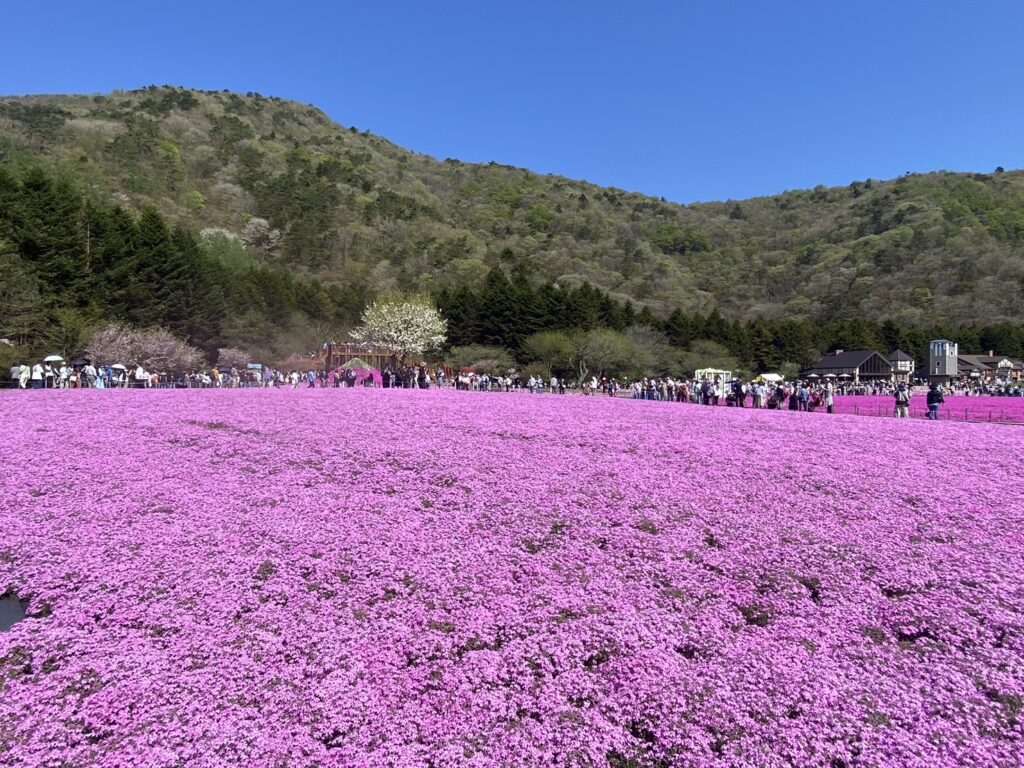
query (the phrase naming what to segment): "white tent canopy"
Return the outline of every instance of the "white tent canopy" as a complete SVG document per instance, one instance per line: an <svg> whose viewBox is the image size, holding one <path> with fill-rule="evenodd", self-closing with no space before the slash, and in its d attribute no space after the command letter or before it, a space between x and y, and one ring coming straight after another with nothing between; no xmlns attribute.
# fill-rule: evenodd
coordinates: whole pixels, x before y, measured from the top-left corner
<svg viewBox="0 0 1024 768"><path fill-rule="evenodd" d="M713 380L717 378L726 381L733 379L733 375L732 371L720 369L708 368L703 369L699 369L695 371L695 378L698 380Z"/></svg>

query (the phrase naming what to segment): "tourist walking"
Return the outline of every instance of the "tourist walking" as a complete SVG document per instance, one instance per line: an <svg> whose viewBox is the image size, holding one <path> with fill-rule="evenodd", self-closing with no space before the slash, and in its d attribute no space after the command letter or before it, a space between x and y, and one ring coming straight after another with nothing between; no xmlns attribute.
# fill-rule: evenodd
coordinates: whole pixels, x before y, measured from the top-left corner
<svg viewBox="0 0 1024 768"><path fill-rule="evenodd" d="M931 420L938 420L940 407L944 402L943 393L939 390L937 385L932 383L927 394L927 401L928 411L927 418Z"/></svg>
<svg viewBox="0 0 1024 768"><path fill-rule="evenodd" d="M904 383L900 383L895 394L895 410L897 418L909 418L910 392Z"/></svg>

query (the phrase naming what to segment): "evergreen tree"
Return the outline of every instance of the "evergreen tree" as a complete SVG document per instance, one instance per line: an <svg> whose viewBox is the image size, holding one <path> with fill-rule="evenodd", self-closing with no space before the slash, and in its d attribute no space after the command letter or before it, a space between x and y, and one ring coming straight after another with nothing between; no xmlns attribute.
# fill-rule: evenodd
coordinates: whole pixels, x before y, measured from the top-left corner
<svg viewBox="0 0 1024 768"><path fill-rule="evenodd" d="M698 337L713 341L728 346L731 337L729 325L719 312L716 307L708 315L704 321L702 331Z"/></svg>
<svg viewBox="0 0 1024 768"><path fill-rule="evenodd" d="M517 300L517 295L504 271L499 267L495 267L488 274L484 282L479 301L480 312L479 316L478 339L479 343L511 349L518 349L524 336L520 332L520 307Z"/></svg>
<svg viewBox="0 0 1024 768"><path fill-rule="evenodd" d="M533 285L529 279L525 265L519 264L513 270L511 278L512 290L515 304L518 309L518 315L515 329L516 345L516 351L520 348L524 339L533 334L549 327L547 299Z"/></svg>
<svg viewBox="0 0 1024 768"><path fill-rule="evenodd" d="M463 346L479 343L479 326L478 321L480 310L480 305L477 295L468 286L462 286L451 292L445 291L437 297L438 308L442 315L447 321L449 331L448 343L453 346Z"/></svg>
<svg viewBox="0 0 1024 768"><path fill-rule="evenodd" d="M655 328L661 325L656 319L650 309L645 304L636 316L635 323L650 328Z"/></svg>
<svg viewBox="0 0 1024 768"><path fill-rule="evenodd" d="M882 324L880 331L880 335L885 349L883 354L887 354L899 349L904 349L907 345L905 336L901 329L899 329L893 321L887 319Z"/></svg>
<svg viewBox="0 0 1024 768"><path fill-rule="evenodd" d="M113 297L118 314L130 324L145 327L155 326L162 318L163 309L158 303L158 296L165 267L171 256L171 245L170 234L160 214L154 208L147 208L142 213L136 224L130 258L120 261L114 272L115 293Z"/></svg>
<svg viewBox="0 0 1024 768"><path fill-rule="evenodd" d="M596 291L588 282L584 282L567 293L566 299L567 327L577 328L586 331L600 327L600 292Z"/></svg>
<svg viewBox="0 0 1024 768"><path fill-rule="evenodd" d="M13 202L9 213L12 223L12 239L20 255L33 266L38 276L61 303L76 303L86 275L83 240L79 226L81 201L66 182L53 182L41 169L35 168L27 172L20 186L20 196Z"/></svg>

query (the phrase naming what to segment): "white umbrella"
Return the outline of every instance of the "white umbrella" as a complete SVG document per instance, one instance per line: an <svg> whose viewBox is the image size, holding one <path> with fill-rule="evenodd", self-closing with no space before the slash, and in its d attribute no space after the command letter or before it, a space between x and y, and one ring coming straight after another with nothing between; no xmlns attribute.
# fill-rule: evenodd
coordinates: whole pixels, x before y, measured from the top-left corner
<svg viewBox="0 0 1024 768"><path fill-rule="evenodd" d="M43 362L63 362L64 358L59 355L51 355L44 358Z"/></svg>
<svg viewBox="0 0 1024 768"><path fill-rule="evenodd" d="M836 378L836 375L834 374L829 373L824 375L824 378Z"/></svg>
<svg viewBox="0 0 1024 768"><path fill-rule="evenodd" d="M112 369L117 370L127 370L125 365L120 364L116 364L111 366Z"/></svg>
<svg viewBox="0 0 1024 768"><path fill-rule="evenodd" d="M813 373L809 374L807 378L818 378L820 377L816 374Z"/></svg>

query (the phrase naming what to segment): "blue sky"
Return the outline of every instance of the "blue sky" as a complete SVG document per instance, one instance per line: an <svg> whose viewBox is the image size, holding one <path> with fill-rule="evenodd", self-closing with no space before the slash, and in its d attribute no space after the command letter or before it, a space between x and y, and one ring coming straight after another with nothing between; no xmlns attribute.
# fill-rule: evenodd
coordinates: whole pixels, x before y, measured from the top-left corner
<svg viewBox="0 0 1024 768"><path fill-rule="evenodd" d="M685 202L743 198L801 188L941 169L971 171L1024 167L1024 48L1017 39L1024 26L1024 3L913 1L803 2L667 2L558 2L310 2L49 2L6 2L0 10L0 94L105 92L155 83L264 93L316 104L338 122L377 133L407 148L436 156L515 165Z"/></svg>

